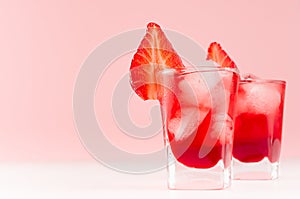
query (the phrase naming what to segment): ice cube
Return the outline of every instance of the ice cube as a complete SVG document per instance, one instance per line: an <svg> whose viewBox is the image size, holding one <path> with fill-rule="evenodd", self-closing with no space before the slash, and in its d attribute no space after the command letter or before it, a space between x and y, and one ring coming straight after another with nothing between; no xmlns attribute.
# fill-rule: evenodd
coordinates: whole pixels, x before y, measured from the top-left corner
<svg viewBox="0 0 300 199"><path fill-rule="evenodd" d="M202 158L206 156L213 148L217 142L218 141L219 141L223 144L232 144L233 140L233 119L227 114L213 114L211 120L210 126L199 151L199 157Z"/></svg>
<svg viewBox="0 0 300 199"><path fill-rule="evenodd" d="M191 107L184 107L175 114L175 117L171 119L168 123L168 128L169 132L173 133L176 141L186 139L190 136L197 131L198 127L208 113L208 110L200 110L199 108Z"/></svg>
<svg viewBox="0 0 300 199"><path fill-rule="evenodd" d="M212 89L210 95L211 93L211 100L213 112L220 114L224 114L228 112L228 105L230 94L229 88L225 88L225 86L223 83L223 81L219 81Z"/></svg>
<svg viewBox="0 0 300 199"><path fill-rule="evenodd" d="M202 78L203 80L206 84L209 90L211 91L222 82L222 76L221 72L209 71L205 72L202 73Z"/></svg>
<svg viewBox="0 0 300 199"><path fill-rule="evenodd" d="M237 105L238 112L246 112L258 114L266 114L266 115L274 113L278 108L280 104L281 100L281 96L280 93L279 88L271 83L263 82L253 82L249 83L245 83L240 85L240 89L239 94Z"/></svg>
<svg viewBox="0 0 300 199"><path fill-rule="evenodd" d="M180 82L179 81L178 87L180 92L177 96L181 106L186 107L192 106L194 107L209 108L211 107L211 97L210 93L211 91L207 83L207 81L203 76L202 74L198 73L191 73L189 74L184 76Z"/></svg>
<svg viewBox="0 0 300 199"><path fill-rule="evenodd" d="M213 72L206 72L204 73L192 73L184 75L179 77L178 86L179 91L176 96L180 104L181 111L179 111L176 117L172 118L169 122L168 126L168 130L173 133L176 140L180 140L185 139L193 134L198 128L200 124L212 108L214 113L223 114L227 113L227 107L226 103L227 97L226 89L224 89L224 85L222 80L222 74ZM217 126L213 126L213 128L217 129Z"/></svg>

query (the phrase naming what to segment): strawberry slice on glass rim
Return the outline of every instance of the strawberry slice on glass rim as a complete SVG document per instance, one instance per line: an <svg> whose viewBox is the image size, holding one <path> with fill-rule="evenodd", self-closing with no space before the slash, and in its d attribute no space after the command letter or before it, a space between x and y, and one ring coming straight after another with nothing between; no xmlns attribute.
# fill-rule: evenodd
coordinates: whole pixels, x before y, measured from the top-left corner
<svg viewBox="0 0 300 199"><path fill-rule="evenodd" d="M144 100L150 100L148 99L157 100L158 98L157 92L158 90L158 86L156 82L156 73L162 70L170 68L177 69L184 68L184 66L181 59L174 49L159 25L152 22L147 25L147 30L146 34L142 40L136 52L133 57L130 68L130 80L131 86L137 95Z"/></svg>
<svg viewBox="0 0 300 199"><path fill-rule="evenodd" d="M212 42L209 47L208 50L207 60L211 60L215 62L221 66L222 67L226 67L236 69L238 69L236 65L233 61L228 55L222 48L220 44L216 42Z"/></svg>

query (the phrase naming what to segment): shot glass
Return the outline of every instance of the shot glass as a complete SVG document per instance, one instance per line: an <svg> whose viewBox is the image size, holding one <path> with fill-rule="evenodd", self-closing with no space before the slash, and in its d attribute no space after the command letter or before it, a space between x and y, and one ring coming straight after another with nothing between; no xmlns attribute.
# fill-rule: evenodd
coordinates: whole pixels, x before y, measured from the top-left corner
<svg viewBox="0 0 300 199"><path fill-rule="evenodd" d="M238 89L238 97L235 108L236 112L234 134L233 157L233 175L234 179L264 180L273 179L278 178L279 172L279 160L281 147L282 129L285 91L286 83L287 82L279 80L266 80L254 78L249 78L240 81Z"/></svg>
<svg viewBox="0 0 300 199"><path fill-rule="evenodd" d="M169 189L223 189L230 186L231 182L231 168L233 137L234 115L234 106L239 78L237 71L229 69L217 67L201 67L201 68L181 70L169 69L159 72L157 79L159 88L158 96L160 100L163 123L164 139L167 149L168 162L167 166L168 176L168 185Z"/></svg>

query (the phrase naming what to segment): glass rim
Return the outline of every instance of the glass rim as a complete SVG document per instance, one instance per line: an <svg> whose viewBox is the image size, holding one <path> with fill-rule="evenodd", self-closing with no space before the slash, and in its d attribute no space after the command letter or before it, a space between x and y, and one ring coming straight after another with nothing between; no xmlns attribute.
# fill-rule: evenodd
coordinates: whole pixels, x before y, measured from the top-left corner
<svg viewBox="0 0 300 199"><path fill-rule="evenodd" d="M224 67L218 66L192 66L194 67L186 68L166 68L159 71L158 74L167 74L175 72L175 71L181 75L192 74L192 73L203 72L209 72L222 71L226 71L235 73L239 75L241 74L237 68Z"/></svg>
<svg viewBox="0 0 300 199"><path fill-rule="evenodd" d="M286 85L286 81L284 80L268 79L259 79L261 78L254 79L256 78L252 79L251 78L249 79L240 79L240 83L273 83L277 84Z"/></svg>

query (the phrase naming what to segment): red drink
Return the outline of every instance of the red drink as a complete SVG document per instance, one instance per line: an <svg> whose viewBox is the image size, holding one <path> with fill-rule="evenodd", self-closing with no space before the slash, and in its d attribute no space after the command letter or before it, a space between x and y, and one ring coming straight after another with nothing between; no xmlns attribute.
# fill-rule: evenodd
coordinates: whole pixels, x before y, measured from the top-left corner
<svg viewBox="0 0 300 199"><path fill-rule="evenodd" d="M158 77L159 87L159 96L163 121L165 140L168 152L169 188L207 189L221 189L230 186L232 148L233 142L233 120L234 112L233 108L236 96L239 77L234 69L214 67L200 67L202 68L187 70L165 70L159 73Z"/></svg>
<svg viewBox="0 0 300 199"><path fill-rule="evenodd" d="M270 164L274 163L278 163L280 154L282 130L283 110L285 87L285 81L279 81L254 79L252 80L244 80L240 81L238 92L238 98L236 108L236 113L234 133L234 138L233 157L241 163L257 163L264 160L270 162ZM270 178L268 177L260 177L263 178Z"/></svg>
<svg viewBox="0 0 300 199"><path fill-rule="evenodd" d="M237 88L238 75L234 72L223 69L219 71L210 69L201 73L199 72L171 72L162 74L163 78L164 93L161 101L162 111L164 118L164 123L167 143L170 147L170 151L179 163L188 167L205 169L215 167L220 161L226 169L230 164L233 136L233 108L235 96L235 92Z"/></svg>
<svg viewBox="0 0 300 199"><path fill-rule="evenodd" d="M214 145L205 145L204 140L207 136L208 130L211 120L211 111L209 111L205 118L199 125L194 133L189 137L185 139L176 141L174 138L174 134L168 130L168 135L171 146L172 151L177 160L186 166L190 167L201 168L210 168L217 164L218 161L222 159L222 145L220 141L221 140L217 140ZM201 146L209 148L210 152L205 156L200 158L199 153ZM223 159L227 162L231 160Z"/></svg>

